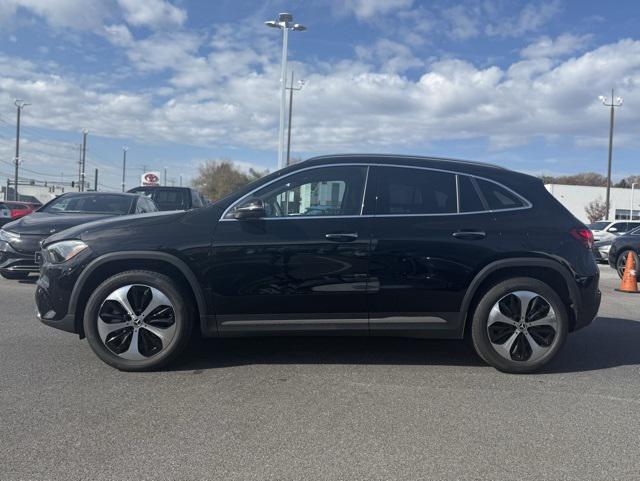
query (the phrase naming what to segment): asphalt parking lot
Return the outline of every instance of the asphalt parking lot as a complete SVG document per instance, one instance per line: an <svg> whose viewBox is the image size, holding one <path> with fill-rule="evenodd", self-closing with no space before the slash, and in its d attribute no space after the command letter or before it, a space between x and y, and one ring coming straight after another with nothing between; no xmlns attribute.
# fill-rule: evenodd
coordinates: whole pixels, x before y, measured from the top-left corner
<svg viewBox="0 0 640 481"><path fill-rule="evenodd" d="M570 337L563 352L542 375L504 375L480 363L461 342L392 339L336 338L310 338L211 340L200 343L177 367L162 372L135 374L116 371L98 360L84 340L40 325L32 313L33 282L0 281L0 478L4 480L326 480L422 479L427 480L636 480L640 471L640 297L613 292L619 281L612 269L602 267L603 304L598 319L588 328Z"/></svg>

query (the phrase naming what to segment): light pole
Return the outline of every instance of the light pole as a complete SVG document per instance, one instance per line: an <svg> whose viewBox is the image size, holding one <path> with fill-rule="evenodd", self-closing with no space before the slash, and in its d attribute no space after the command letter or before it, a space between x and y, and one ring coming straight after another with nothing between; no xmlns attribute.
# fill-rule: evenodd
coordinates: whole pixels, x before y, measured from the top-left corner
<svg viewBox="0 0 640 481"><path fill-rule="evenodd" d="M83 129L82 133L83 133L82 151L81 172L81 180L80 191L84 193L85 187L85 177L86 155L86 147L88 131L87 129Z"/></svg>
<svg viewBox="0 0 640 481"><path fill-rule="evenodd" d="M640 184L634 182L631 186L631 196L630 211L630 215L629 220L632 221L634 220L633 217L634 194L635 188L635 187Z"/></svg>
<svg viewBox="0 0 640 481"><path fill-rule="evenodd" d="M291 81L291 86L286 88L288 89L290 94L289 101L288 132L286 162L286 166L290 166L290 155L291 137L292 115L293 91L299 91L303 88L305 81L300 79L297 83L297 87L293 87L294 77L294 73L292 70Z"/></svg>
<svg viewBox="0 0 640 481"><path fill-rule="evenodd" d="M614 114L615 108L621 106L623 101L621 97L614 98L614 91L612 88L611 95L611 101L609 104L606 96L600 96L599 99L603 105L610 108L610 127L609 138L608 161L608 167L606 195L606 214L605 219L609 220L610 202L611 174L612 162L613 131L614 125Z"/></svg>
<svg viewBox="0 0 640 481"><path fill-rule="evenodd" d="M125 180L126 164L127 152L128 148L126 147L127 146L123 147L123 156L122 175L122 192L125 192Z"/></svg>
<svg viewBox="0 0 640 481"><path fill-rule="evenodd" d="M278 170L284 166L284 141L286 97L287 64L288 36L289 30L298 31L303 31L307 29L304 25L293 23L293 16L289 13L279 13L278 20L264 22L269 27L282 29L283 35L281 75L280 81L281 91L280 119L279 126L278 159Z"/></svg>
<svg viewBox="0 0 640 481"><path fill-rule="evenodd" d="M19 153L20 133L21 111L26 106L31 105L20 99L17 99L13 102L17 109L16 135L15 158L15 167L14 200L19 201L18 187L19 171Z"/></svg>

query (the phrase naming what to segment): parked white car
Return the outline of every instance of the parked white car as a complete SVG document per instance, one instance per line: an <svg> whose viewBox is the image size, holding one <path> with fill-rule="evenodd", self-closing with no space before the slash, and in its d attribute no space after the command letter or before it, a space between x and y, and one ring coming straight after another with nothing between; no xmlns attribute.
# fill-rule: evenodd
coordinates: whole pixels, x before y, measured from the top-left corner
<svg viewBox="0 0 640 481"><path fill-rule="evenodd" d="M592 231L595 242L602 241L608 241L613 240L618 236L636 228L640 226L640 221L635 221L616 220L612 221L599 221L588 225L588 228Z"/></svg>

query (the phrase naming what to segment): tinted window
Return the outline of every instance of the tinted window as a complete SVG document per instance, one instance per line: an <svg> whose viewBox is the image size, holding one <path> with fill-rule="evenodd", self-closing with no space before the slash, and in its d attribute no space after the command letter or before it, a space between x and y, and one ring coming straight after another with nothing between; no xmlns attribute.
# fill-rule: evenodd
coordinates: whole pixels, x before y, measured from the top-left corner
<svg viewBox="0 0 640 481"><path fill-rule="evenodd" d="M147 189L135 189L135 193L146 195L146 196L151 198L156 204L159 210L165 211L172 210L182 210L188 208L189 204L188 198L189 194L189 191L185 189L155 188L151 188Z"/></svg>
<svg viewBox="0 0 640 481"><path fill-rule="evenodd" d="M194 208L198 208L203 206L200 196L197 191L192 190L191 193L192 203L192 207Z"/></svg>
<svg viewBox="0 0 640 481"><path fill-rule="evenodd" d="M127 214L130 212L134 199L128 196L120 195L101 194L97 195L86 194L84 195L78 195L66 196L55 199L45 206L42 211L52 213L98 213L121 214Z"/></svg>
<svg viewBox="0 0 640 481"><path fill-rule="evenodd" d="M516 208L524 206L523 202L514 194L502 187L494 183L480 179L475 179L488 205L491 210L500 210Z"/></svg>
<svg viewBox="0 0 640 481"><path fill-rule="evenodd" d="M252 198L258 198L262 200L268 217L328 216L353 215L359 215L361 210L367 167L346 166L344 167L329 167L313 169L294 174L263 188L253 194Z"/></svg>
<svg viewBox="0 0 640 481"><path fill-rule="evenodd" d="M589 229L594 230L602 230L608 226L609 224L610 223L606 221L602 221L600 222L596 222L588 225Z"/></svg>
<svg viewBox="0 0 640 481"><path fill-rule="evenodd" d="M377 215L428 214L457 213L457 207L455 175L441 172L418 169L386 167L382 167L377 170L379 179L378 184L376 210Z"/></svg>
<svg viewBox="0 0 640 481"><path fill-rule="evenodd" d="M617 229L617 232L626 232L628 229L628 223L626 222L616 222L618 223L614 223L608 230L610 231L613 228Z"/></svg>
<svg viewBox="0 0 640 481"><path fill-rule="evenodd" d="M458 175L460 203L460 212L476 212L485 211L486 209L479 195L471 177Z"/></svg>
<svg viewBox="0 0 640 481"><path fill-rule="evenodd" d="M138 198L138 203L136 211L138 213L146 213L153 212L157 211L157 209L151 200L143 196L140 196L139 200Z"/></svg>

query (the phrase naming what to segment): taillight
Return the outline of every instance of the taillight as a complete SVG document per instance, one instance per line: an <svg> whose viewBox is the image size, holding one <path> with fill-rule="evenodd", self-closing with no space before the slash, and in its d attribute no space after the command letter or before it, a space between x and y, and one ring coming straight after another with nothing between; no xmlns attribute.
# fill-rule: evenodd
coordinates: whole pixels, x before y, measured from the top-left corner
<svg viewBox="0 0 640 481"><path fill-rule="evenodd" d="M593 247L594 239L593 234L590 229L582 228L574 228L570 230L570 234L587 248L590 249Z"/></svg>

